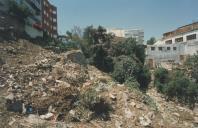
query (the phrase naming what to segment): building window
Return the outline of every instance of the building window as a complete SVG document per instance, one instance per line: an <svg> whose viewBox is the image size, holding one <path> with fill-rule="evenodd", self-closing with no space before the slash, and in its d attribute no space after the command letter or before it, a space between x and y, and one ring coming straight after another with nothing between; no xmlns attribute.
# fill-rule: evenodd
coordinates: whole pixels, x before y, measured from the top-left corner
<svg viewBox="0 0 198 128"><path fill-rule="evenodd" d="M53 27L53 30L57 30L57 28L55 27Z"/></svg>
<svg viewBox="0 0 198 128"><path fill-rule="evenodd" d="M164 42L166 43L164 44L172 44L172 40L168 40Z"/></svg>
<svg viewBox="0 0 198 128"><path fill-rule="evenodd" d="M55 11L53 11L53 14L57 14L57 12Z"/></svg>
<svg viewBox="0 0 198 128"><path fill-rule="evenodd" d="M183 42L183 37L179 37L181 38L176 38L175 41L176 43L181 42Z"/></svg>
<svg viewBox="0 0 198 128"><path fill-rule="evenodd" d="M187 36L187 42L188 40L192 40L196 39L196 34L192 34L192 35Z"/></svg>
<svg viewBox="0 0 198 128"><path fill-rule="evenodd" d="M155 49L155 47L151 47L151 51L154 51Z"/></svg>
<svg viewBox="0 0 198 128"><path fill-rule="evenodd" d="M53 18L53 22L56 22L58 20L54 19Z"/></svg>
<svg viewBox="0 0 198 128"><path fill-rule="evenodd" d="M177 48L178 47L173 47L173 51L174 49L176 52Z"/></svg>
<svg viewBox="0 0 198 128"><path fill-rule="evenodd" d="M167 46L167 50L170 50L172 48L168 47Z"/></svg>
<svg viewBox="0 0 198 128"><path fill-rule="evenodd" d="M158 47L159 51L162 51L162 47Z"/></svg>

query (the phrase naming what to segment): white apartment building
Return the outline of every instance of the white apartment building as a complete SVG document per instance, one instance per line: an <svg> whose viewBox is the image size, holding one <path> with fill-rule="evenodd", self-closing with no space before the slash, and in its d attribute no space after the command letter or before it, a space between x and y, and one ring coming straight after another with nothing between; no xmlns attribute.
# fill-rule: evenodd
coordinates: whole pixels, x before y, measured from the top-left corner
<svg viewBox="0 0 198 128"><path fill-rule="evenodd" d="M141 44L143 44L144 40L144 30L142 29L117 29L113 28L115 29L107 29L107 33L111 33L115 35L116 37L129 38L134 38Z"/></svg>
<svg viewBox="0 0 198 128"><path fill-rule="evenodd" d="M152 67L156 67L160 66L166 68L167 65L176 64L183 64L188 56L190 56L196 54L198 51L198 22L191 24L179 28L173 31L165 33L164 34L162 39L158 41L153 45L147 45L146 53L147 55L146 61L149 66Z"/></svg>

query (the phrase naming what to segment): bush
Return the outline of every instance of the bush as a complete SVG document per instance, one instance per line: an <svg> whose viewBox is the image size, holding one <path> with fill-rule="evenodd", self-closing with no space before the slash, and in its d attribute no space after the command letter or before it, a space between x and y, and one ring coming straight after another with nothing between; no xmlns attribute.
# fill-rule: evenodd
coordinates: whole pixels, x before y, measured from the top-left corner
<svg viewBox="0 0 198 128"><path fill-rule="evenodd" d="M169 99L174 99L180 102L180 103L189 105L192 109L194 106L196 102L197 104L198 100L198 87L197 83L195 83L189 79L189 78L185 76L184 72L183 72L179 70L173 70L172 73L168 73L168 71L164 69L159 69L155 71L155 84L158 91L164 93L168 98Z"/></svg>
<svg viewBox="0 0 198 128"><path fill-rule="evenodd" d="M192 78L196 81L197 84L198 82L198 67L197 69L198 65L198 55L194 55L194 56L189 57L186 62L186 64L187 68L191 69L191 74Z"/></svg>
<svg viewBox="0 0 198 128"><path fill-rule="evenodd" d="M94 113L90 116L93 118L101 118L103 120L109 120L110 116L109 112L113 110L111 106L104 98L100 97L99 96L97 92L93 89L90 89L86 91L81 97L81 104L87 109L88 109Z"/></svg>
<svg viewBox="0 0 198 128"><path fill-rule="evenodd" d="M143 63L144 63L145 57L145 46L143 45L138 45L138 43L135 39L131 38L126 39L125 41L114 44L112 44L112 48L111 52L112 56L117 57L123 55L129 56L133 56L137 57L137 59Z"/></svg>
<svg viewBox="0 0 198 128"><path fill-rule="evenodd" d="M148 68L144 67L133 58L126 56L119 56L115 61L114 70L112 74L113 78L117 81L122 84L122 83L127 82L129 83L131 81L133 84L134 80L138 82L139 84L139 89L144 90L148 88L148 84L149 84L151 79L151 75Z"/></svg>
<svg viewBox="0 0 198 128"><path fill-rule="evenodd" d="M132 78L128 78L125 82L124 84L130 89L128 90L132 90L131 91L135 89L138 90L139 90L140 86L140 85L137 81L136 79L131 77Z"/></svg>
<svg viewBox="0 0 198 128"><path fill-rule="evenodd" d="M99 45L94 48L94 53L92 59L92 64L94 65L99 69L105 72L112 72L113 70L113 61L111 57L109 57L107 51L105 51L103 47L101 46L103 45Z"/></svg>
<svg viewBox="0 0 198 128"><path fill-rule="evenodd" d="M113 78L119 82L120 83L124 83L128 78L133 77L136 79L137 79L137 76L140 71L141 67L140 66L134 59L127 56L122 56L118 57L115 61L114 70L112 74Z"/></svg>
<svg viewBox="0 0 198 128"><path fill-rule="evenodd" d="M143 69L142 67L139 73L138 72L137 80L141 86L140 85L140 89L144 90L148 89L148 86L151 81L151 74L148 68L147 67L143 67Z"/></svg>

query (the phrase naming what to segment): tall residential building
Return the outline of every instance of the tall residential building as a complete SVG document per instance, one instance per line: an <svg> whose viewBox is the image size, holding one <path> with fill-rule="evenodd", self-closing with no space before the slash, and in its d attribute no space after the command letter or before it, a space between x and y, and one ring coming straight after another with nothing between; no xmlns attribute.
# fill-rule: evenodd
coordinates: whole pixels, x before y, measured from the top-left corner
<svg viewBox="0 0 198 128"><path fill-rule="evenodd" d="M143 44L144 40L144 30L140 29L107 29L107 33L111 33L115 35L116 37L129 38L134 38L140 43L138 44Z"/></svg>
<svg viewBox="0 0 198 128"><path fill-rule="evenodd" d="M38 37L42 37L43 36L42 25L42 18L41 13L42 11L41 0L13 0L13 2L16 2L18 6L26 6L30 11L32 15L27 18L23 27L23 29L30 37L34 38ZM8 0L1 0L1 3L0 3L2 7L0 7L0 11L2 16L4 17L4 21L5 21L7 25L4 26L13 26L15 31L19 30L23 26L18 27L18 26L20 23L13 17L9 16L8 11L9 13L9 7L10 1Z"/></svg>
<svg viewBox="0 0 198 128"><path fill-rule="evenodd" d="M57 32L57 8L53 5L47 0L42 0L42 8L43 6L42 13L42 23L44 32L49 36L53 38L57 38L58 33Z"/></svg>
<svg viewBox="0 0 198 128"><path fill-rule="evenodd" d="M190 56L196 54L198 51L198 22L197 22L190 24L180 27L177 29L173 31L164 33L163 36L163 38L158 41L153 45L147 45L147 51L146 49L147 56L146 60L150 67L163 66L163 67L167 65L169 63L183 64L188 56Z"/></svg>

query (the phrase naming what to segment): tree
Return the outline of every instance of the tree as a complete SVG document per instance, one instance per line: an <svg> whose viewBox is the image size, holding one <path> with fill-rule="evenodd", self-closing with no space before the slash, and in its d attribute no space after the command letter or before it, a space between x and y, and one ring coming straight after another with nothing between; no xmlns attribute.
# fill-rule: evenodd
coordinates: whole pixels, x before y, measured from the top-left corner
<svg viewBox="0 0 198 128"><path fill-rule="evenodd" d="M147 39L147 45L152 45L157 42L156 41L155 37L151 37L148 41Z"/></svg>
<svg viewBox="0 0 198 128"><path fill-rule="evenodd" d="M113 62L112 58L108 57L107 51L105 51L103 47L101 46L103 45L99 45L95 47L94 52L95 50L93 57L93 63L96 67L105 72L109 72L113 71Z"/></svg>
<svg viewBox="0 0 198 128"><path fill-rule="evenodd" d="M111 56L117 57L123 55L130 56L134 56L138 59L139 59L140 62L144 63L145 57L146 56L145 53L145 49L144 45L138 45L138 43L135 39L131 38L129 38L125 40L124 41L119 43L113 44L111 54L113 55Z"/></svg>

